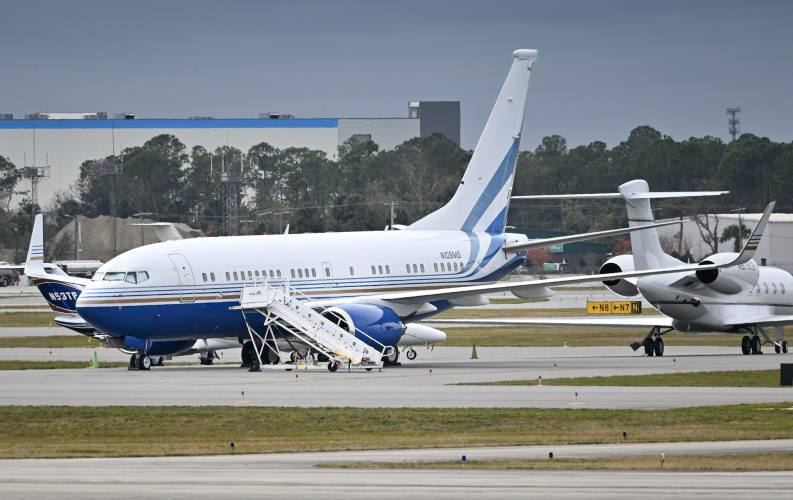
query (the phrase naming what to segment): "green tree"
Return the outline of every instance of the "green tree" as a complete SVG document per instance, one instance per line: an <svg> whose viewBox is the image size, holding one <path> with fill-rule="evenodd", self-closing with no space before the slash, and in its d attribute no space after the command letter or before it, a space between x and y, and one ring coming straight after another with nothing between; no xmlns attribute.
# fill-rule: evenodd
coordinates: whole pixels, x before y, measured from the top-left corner
<svg viewBox="0 0 793 500"><path fill-rule="evenodd" d="M741 223L739 232L739 226L736 224L731 225L724 228L719 239L720 244L728 241L733 240L733 251L737 253L741 251L742 241L744 241L750 236L750 230L742 223Z"/></svg>

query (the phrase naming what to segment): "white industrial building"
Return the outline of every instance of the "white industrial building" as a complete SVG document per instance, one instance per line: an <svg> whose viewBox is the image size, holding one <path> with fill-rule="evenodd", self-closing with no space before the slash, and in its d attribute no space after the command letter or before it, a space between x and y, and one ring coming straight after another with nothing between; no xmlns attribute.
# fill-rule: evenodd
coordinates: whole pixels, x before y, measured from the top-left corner
<svg viewBox="0 0 793 500"><path fill-rule="evenodd" d="M793 214L772 214L754 257L755 261L760 264L780 268L793 273L793 254L791 250L793 243ZM705 243L695 222L687 221L682 224L683 253L688 246L694 259L700 260L708 256L712 253L709 246ZM712 214L708 216L708 223L711 228L716 227L717 236L720 237L724 229L730 226L739 224L739 215L735 213L728 214ZM658 232L662 239L677 242L681 231L681 225L673 225L659 228ZM751 231L759 220L762 214L741 214L740 222ZM733 252L733 241L719 243L719 252Z"/></svg>
<svg viewBox="0 0 793 500"><path fill-rule="evenodd" d="M113 119L106 119L106 113L35 113L20 121L9 115L0 115L0 153L18 167L37 167L39 173L46 175L38 182L38 203L44 207L57 191L65 189L78 179L80 166L84 161L103 158L118 153L125 148L140 146L153 137L163 134L172 134L186 145L188 153L197 144L211 151L218 147L227 145L245 152L254 145L265 142L276 148L302 147L325 152L330 159L336 159L338 146L354 136L363 141L371 139L383 150L389 150L414 137L425 137L439 131L460 144L460 102L410 102L407 118L366 118L296 119L290 115L263 113L259 119L216 119L210 118L174 119L137 119L134 114L119 114ZM29 189L31 181L24 181L19 189Z"/></svg>

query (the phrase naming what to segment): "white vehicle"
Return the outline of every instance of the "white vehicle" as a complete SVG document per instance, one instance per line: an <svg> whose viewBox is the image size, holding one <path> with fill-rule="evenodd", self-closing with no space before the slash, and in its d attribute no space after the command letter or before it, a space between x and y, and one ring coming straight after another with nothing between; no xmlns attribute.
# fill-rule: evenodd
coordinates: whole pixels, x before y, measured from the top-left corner
<svg viewBox="0 0 793 500"><path fill-rule="evenodd" d="M525 235L505 233L505 228L530 79L538 51L518 50L496 104L456 193L447 205L399 231L221 237L168 241L130 250L102 265L76 301L78 316L125 347L138 349L143 357L153 342L184 343L185 347L203 338L250 338L243 348L243 360L278 363L283 345L292 351L328 357L331 372L344 360L366 367L382 363L397 363L397 346L439 342L446 334L415 322L455 306L487 304L484 292L509 291L525 299L552 296L547 285L602 280L604 276L567 277L539 282L495 283L522 264L528 249L608 235L616 231L528 242ZM620 278L658 272L636 272L616 275Z"/></svg>

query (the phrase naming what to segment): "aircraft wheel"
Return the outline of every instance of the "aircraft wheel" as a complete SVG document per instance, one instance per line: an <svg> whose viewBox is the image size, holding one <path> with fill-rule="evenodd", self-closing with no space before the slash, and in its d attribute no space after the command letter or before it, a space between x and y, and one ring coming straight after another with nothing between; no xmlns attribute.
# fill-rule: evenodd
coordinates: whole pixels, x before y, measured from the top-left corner
<svg viewBox="0 0 793 500"><path fill-rule="evenodd" d="M154 366L163 366L164 362L164 357L161 356L157 358L156 357L156 361L153 361L152 364Z"/></svg>
<svg viewBox="0 0 793 500"><path fill-rule="evenodd" d="M253 347L253 342L247 342L242 346L241 354L242 366L250 366L253 358L254 358Z"/></svg>
<svg viewBox="0 0 793 500"><path fill-rule="evenodd" d="M289 356L290 360L293 364L297 363L298 358L298 354L296 351L292 351Z"/></svg>
<svg viewBox="0 0 793 500"><path fill-rule="evenodd" d="M397 348L395 347L394 347L389 355L383 356L382 359L385 363L387 365L396 365L398 361L399 357L399 353Z"/></svg>
<svg viewBox="0 0 793 500"><path fill-rule="evenodd" d="M136 355L132 355L130 359L130 368L137 368L137 357Z"/></svg>
<svg viewBox="0 0 793 500"><path fill-rule="evenodd" d="M745 355L749 355L751 352L751 340L749 336L745 336L742 338L741 347L742 353Z"/></svg>
<svg viewBox="0 0 793 500"><path fill-rule="evenodd" d="M263 354L263 362L271 364L279 364L280 360L280 355L274 350L266 345Z"/></svg>
<svg viewBox="0 0 793 500"><path fill-rule="evenodd" d="M330 372L336 372L338 368L338 362L337 362L334 360L329 363L327 367Z"/></svg>
<svg viewBox="0 0 793 500"><path fill-rule="evenodd" d="M775 344L774 347L775 351L777 354L781 353L781 347L779 345Z"/></svg>
<svg viewBox="0 0 793 500"><path fill-rule="evenodd" d="M257 372L261 371L260 364L258 359L254 357L251 361L250 363L250 367L249 371L252 372Z"/></svg>
<svg viewBox="0 0 793 500"><path fill-rule="evenodd" d="M203 365L212 365L214 360L213 358L207 358L201 357L200 359L200 363Z"/></svg>
<svg viewBox="0 0 793 500"><path fill-rule="evenodd" d="M787 353L788 351L788 345L787 341L782 341L782 351L783 353Z"/></svg>
<svg viewBox="0 0 793 500"><path fill-rule="evenodd" d="M751 348L752 354L760 354L762 353L761 348L761 341L759 336L757 336L752 339L751 344Z"/></svg>
<svg viewBox="0 0 793 500"><path fill-rule="evenodd" d="M151 359L149 356L145 355L140 355L137 360L137 367L141 370L149 370L151 366Z"/></svg>
<svg viewBox="0 0 793 500"><path fill-rule="evenodd" d="M407 350L406 355L407 359L413 361L411 360L415 360L417 356L417 352L413 349L412 348Z"/></svg>
<svg viewBox="0 0 793 500"><path fill-rule="evenodd" d="M646 342L644 346L645 350L645 354L648 356L653 356L654 352L654 343L651 339Z"/></svg>
<svg viewBox="0 0 793 500"><path fill-rule="evenodd" d="M660 337L659 337L655 340L654 345L654 352L657 357L659 357L663 356L664 352L664 343L662 338Z"/></svg>
<svg viewBox="0 0 793 500"><path fill-rule="evenodd" d="M370 367L368 367L364 369L368 372L372 370L372 368Z"/></svg>

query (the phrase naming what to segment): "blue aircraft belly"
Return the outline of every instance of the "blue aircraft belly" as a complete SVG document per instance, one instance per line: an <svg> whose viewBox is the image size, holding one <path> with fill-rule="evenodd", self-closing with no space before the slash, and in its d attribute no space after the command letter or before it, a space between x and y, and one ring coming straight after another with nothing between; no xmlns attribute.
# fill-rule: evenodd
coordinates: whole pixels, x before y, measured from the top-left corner
<svg viewBox="0 0 793 500"><path fill-rule="evenodd" d="M92 325L104 333L119 337L128 335L156 340L166 340L247 336L247 328L241 312L228 309L239 302L213 302L211 303L185 303L161 305L129 305L121 307L99 307L81 308L81 315ZM263 318L258 313L248 314L249 320L253 317Z"/></svg>

